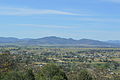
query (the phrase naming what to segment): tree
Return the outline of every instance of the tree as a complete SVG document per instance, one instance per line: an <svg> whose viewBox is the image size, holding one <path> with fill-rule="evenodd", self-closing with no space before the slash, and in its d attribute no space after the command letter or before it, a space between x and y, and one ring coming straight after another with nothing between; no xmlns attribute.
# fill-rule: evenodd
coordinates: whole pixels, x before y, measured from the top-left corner
<svg viewBox="0 0 120 80"><path fill-rule="evenodd" d="M90 73L86 70L81 70L78 75L79 75L78 79L79 77L79 80L93 80L92 75L90 75Z"/></svg>
<svg viewBox="0 0 120 80"><path fill-rule="evenodd" d="M19 72L13 71L11 72L6 72L8 73L4 75L3 79L0 80L26 80L24 78L24 74Z"/></svg>
<svg viewBox="0 0 120 80"><path fill-rule="evenodd" d="M49 64L45 66L41 69L41 70L37 75L37 80L68 80L66 75L62 69L59 69L61 68L53 64Z"/></svg>
<svg viewBox="0 0 120 80"><path fill-rule="evenodd" d="M35 80L35 77L31 69L27 70L26 72L24 71L25 72L21 71L14 71L8 72L5 74L3 76L0 80Z"/></svg>
<svg viewBox="0 0 120 80"><path fill-rule="evenodd" d="M68 74L69 80L93 80L93 75L90 74L87 70L83 69L82 70L74 71L73 71Z"/></svg>
<svg viewBox="0 0 120 80"><path fill-rule="evenodd" d="M35 77L32 71L32 69L31 69L27 70L27 71L25 75L25 80L35 80Z"/></svg>

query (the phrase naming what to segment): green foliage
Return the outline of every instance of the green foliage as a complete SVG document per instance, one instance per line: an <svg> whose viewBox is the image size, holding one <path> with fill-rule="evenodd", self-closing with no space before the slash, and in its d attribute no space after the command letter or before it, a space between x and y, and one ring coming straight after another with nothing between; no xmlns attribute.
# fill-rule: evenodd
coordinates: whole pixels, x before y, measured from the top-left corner
<svg viewBox="0 0 120 80"><path fill-rule="evenodd" d="M10 53L10 51L2 51L2 53L0 55L0 73L4 72L8 72L8 71L12 70L15 64L13 58Z"/></svg>
<svg viewBox="0 0 120 80"><path fill-rule="evenodd" d="M92 75L86 70L81 70L78 75L79 75L79 80L93 80Z"/></svg>
<svg viewBox="0 0 120 80"><path fill-rule="evenodd" d="M112 62L108 62L103 64L97 63L99 64L95 64L95 67L103 69L113 69L111 70L117 69L120 65L120 63L119 63L115 61L110 61Z"/></svg>
<svg viewBox="0 0 120 80"><path fill-rule="evenodd" d="M68 78L69 76L69 80L94 80L93 75L90 74L89 71L85 70L87 69L83 69L79 71L74 71L69 73Z"/></svg>
<svg viewBox="0 0 120 80"><path fill-rule="evenodd" d="M14 72L9 72L6 74L5 75L3 79L0 80L24 80L24 75L23 74L19 72L13 71Z"/></svg>
<svg viewBox="0 0 120 80"><path fill-rule="evenodd" d="M53 64L49 64L45 66L44 66L41 70L37 75L37 79L40 80L68 80L66 74L62 71L64 70L59 69L61 68Z"/></svg>
<svg viewBox="0 0 120 80"><path fill-rule="evenodd" d="M1 51L0 56L0 80L93 80L95 77L95 80L119 80L120 68L120 62L119 64L120 58L120 48L53 48L46 48L36 47L30 46L32 47L20 47L19 49L7 47L3 48L5 49L0 48ZM49 64L52 63L58 64L59 65ZM60 67L58 66L62 66L62 68ZM29 69L32 68L33 70ZM62 70L63 68L64 70L64 71Z"/></svg>
<svg viewBox="0 0 120 80"><path fill-rule="evenodd" d="M31 69L29 70L26 71L28 72L24 72L16 71L8 72L5 74L3 76L0 80L35 80L34 74L33 73Z"/></svg>
<svg viewBox="0 0 120 80"><path fill-rule="evenodd" d="M25 80L35 80L35 77L31 69L27 70L27 71L24 77L25 77Z"/></svg>

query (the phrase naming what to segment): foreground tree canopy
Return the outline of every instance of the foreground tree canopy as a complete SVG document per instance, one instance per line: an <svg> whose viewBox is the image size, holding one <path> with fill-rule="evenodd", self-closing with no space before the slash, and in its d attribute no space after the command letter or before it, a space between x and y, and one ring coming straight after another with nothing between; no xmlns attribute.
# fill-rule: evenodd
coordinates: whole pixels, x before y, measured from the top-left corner
<svg viewBox="0 0 120 80"><path fill-rule="evenodd" d="M66 75L62 69L59 69L61 68L53 64L51 64L44 66L40 71L39 73L38 71L37 78L39 80L39 79L42 80L68 80Z"/></svg>

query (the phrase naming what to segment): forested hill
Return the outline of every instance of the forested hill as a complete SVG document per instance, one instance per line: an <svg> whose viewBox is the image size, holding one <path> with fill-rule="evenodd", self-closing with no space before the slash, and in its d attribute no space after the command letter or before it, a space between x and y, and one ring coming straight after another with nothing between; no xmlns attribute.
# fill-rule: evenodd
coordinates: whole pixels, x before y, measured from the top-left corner
<svg viewBox="0 0 120 80"><path fill-rule="evenodd" d="M67 39L68 38L62 38L54 36L49 36L51 37L46 37L35 39L28 38L22 39L15 38L11 37L0 37L0 41L1 45L3 43L9 43L7 44L12 43L16 44L29 45L79 45L77 46L81 45L84 46L82 45L87 46L109 46L107 47L114 46L119 46L117 43L117 45L113 43L105 42L97 40L88 39L84 39L76 40L71 38Z"/></svg>

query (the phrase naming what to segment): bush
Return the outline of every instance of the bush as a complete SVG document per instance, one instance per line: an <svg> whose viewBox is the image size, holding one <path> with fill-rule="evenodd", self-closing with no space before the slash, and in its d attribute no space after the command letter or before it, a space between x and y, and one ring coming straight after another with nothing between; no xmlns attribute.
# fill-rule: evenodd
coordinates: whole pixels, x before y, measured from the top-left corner
<svg viewBox="0 0 120 80"><path fill-rule="evenodd" d="M63 70L62 70L57 66L53 64L49 64L45 66L41 69L41 70L37 75L37 80L68 80L66 75Z"/></svg>

